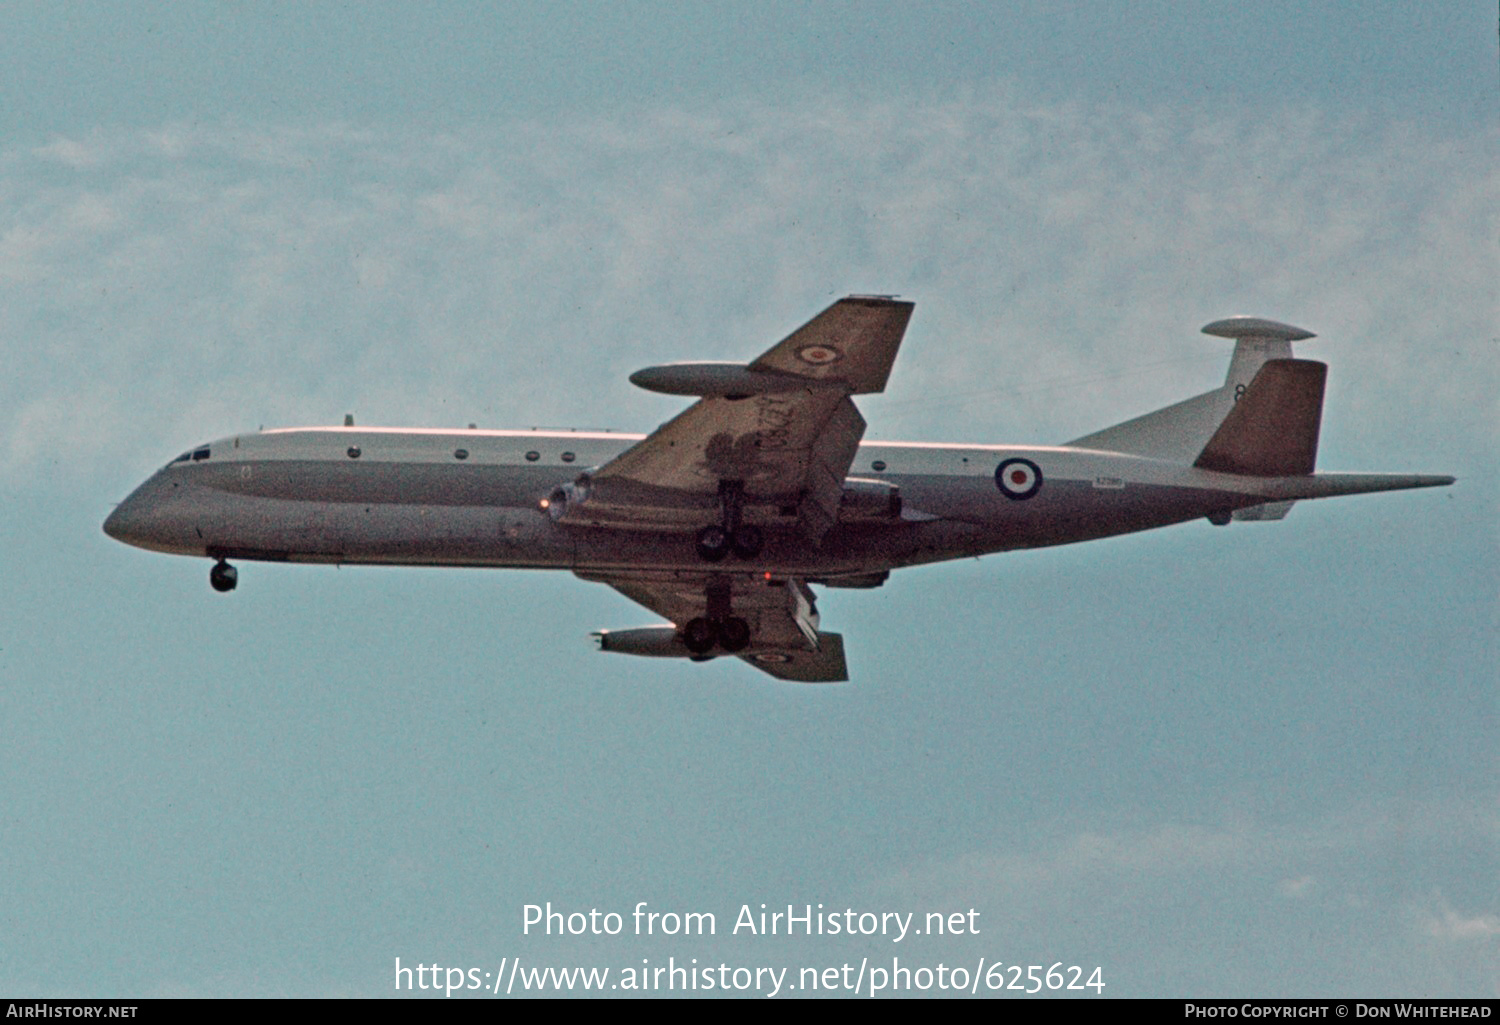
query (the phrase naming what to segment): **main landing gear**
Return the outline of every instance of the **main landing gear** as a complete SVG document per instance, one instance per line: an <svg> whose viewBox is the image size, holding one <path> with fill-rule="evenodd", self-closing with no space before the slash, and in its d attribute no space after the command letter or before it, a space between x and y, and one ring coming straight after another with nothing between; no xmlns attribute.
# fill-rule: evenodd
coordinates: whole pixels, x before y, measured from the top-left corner
<svg viewBox="0 0 1500 1025"><path fill-rule="evenodd" d="M695 655L707 654L716 644L726 652L734 653L742 650L749 645L751 631L748 622L741 617L729 616L721 619L702 617L692 619L685 626L683 636L685 646Z"/></svg>
<svg viewBox="0 0 1500 1025"><path fill-rule="evenodd" d="M707 615L690 620L683 628L683 643L694 656L706 656L716 645L729 654L746 649L751 639L751 629L746 619L731 614L731 586L726 578L709 581L706 591Z"/></svg>
<svg viewBox="0 0 1500 1025"><path fill-rule="evenodd" d="M721 510L721 524L705 526L696 537L696 550L700 558L709 562L720 562L732 551L740 559L753 559L763 550L765 533L755 525L742 523L743 493L743 482L738 480L724 480L719 483L719 495Z"/></svg>
<svg viewBox="0 0 1500 1025"><path fill-rule="evenodd" d="M216 592L226 593L234 590L237 585L237 569L221 558L215 563L210 572L209 579L212 587Z"/></svg>

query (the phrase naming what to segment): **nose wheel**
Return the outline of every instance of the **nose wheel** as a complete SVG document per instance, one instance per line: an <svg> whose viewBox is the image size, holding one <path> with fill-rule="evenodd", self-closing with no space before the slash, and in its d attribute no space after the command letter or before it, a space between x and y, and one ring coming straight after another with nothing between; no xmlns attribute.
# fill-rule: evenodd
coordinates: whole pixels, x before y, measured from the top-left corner
<svg viewBox="0 0 1500 1025"><path fill-rule="evenodd" d="M226 593L234 590L237 585L237 569L220 558L210 570L209 580L212 588L217 592Z"/></svg>

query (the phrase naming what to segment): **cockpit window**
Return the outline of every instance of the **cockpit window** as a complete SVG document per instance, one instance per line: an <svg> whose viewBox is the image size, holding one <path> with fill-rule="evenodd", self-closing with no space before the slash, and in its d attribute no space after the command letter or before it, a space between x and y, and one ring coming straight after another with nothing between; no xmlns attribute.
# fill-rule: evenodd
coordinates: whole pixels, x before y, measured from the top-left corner
<svg viewBox="0 0 1500 1025"><path fill-rule="evenodd" d="M170 465L188 462L200 462L209 459L211 446L203 446L183 453L171 461Z"/></svg>

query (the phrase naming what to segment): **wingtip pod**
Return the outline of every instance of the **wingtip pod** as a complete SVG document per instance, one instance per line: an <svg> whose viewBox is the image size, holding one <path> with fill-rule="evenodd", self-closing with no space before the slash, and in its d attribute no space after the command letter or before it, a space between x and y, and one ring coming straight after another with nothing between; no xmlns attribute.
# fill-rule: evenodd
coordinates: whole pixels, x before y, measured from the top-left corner
<svg viewBox="0 0 1500 1025"><path fill-rule="evenodd" d="M787 373L754 369L744 364L713 362L667 364L645 368L630 375L631 383L643 389L664 394L697 397L747 397L753 395L781 393L824 386L822 381Z"/></svg>
<svg viewBox="0 0 1500 1025"><path fill-rule="evenodd" d="M692 653L686 648L676 627L670 624L620 630L601 630L590 633L597 650L652 657L690 657Z"/></svg>

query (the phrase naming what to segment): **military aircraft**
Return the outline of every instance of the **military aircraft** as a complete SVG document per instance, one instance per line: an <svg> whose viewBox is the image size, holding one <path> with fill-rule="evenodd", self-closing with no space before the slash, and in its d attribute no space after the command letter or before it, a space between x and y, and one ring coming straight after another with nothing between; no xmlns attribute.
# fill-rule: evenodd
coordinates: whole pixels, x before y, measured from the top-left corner
<svg viewBox="0 0 1500 1025"><path fill-rule="evenodd" d="M670 622L593 634L602 651L706 660L731 654L781 680L812 683L848 680L842 637L822 630L812 586L878 588L897 567L1089 540L1204 518L1215 524L1282 518L1298 500L1452 484L1452 476L1314 472L1327 365L1293 357L1291 343L1315 337L1301 328L1249 316L1214 321L1203 332L1235 341L1224 386L1056 447L863 441L866 425L851 396L883 391L914 305L886 295L842 298L749 364L681 363L650 367L630 376L639 387L698 400L650 435L592 431L369 428L354 425L273 429L224 438L186 451L143 483L106 519L105 533L140 548L212 559L211 586L226 593L238 583L231 559L343 564L553 568L608 585Z"/></svg>

